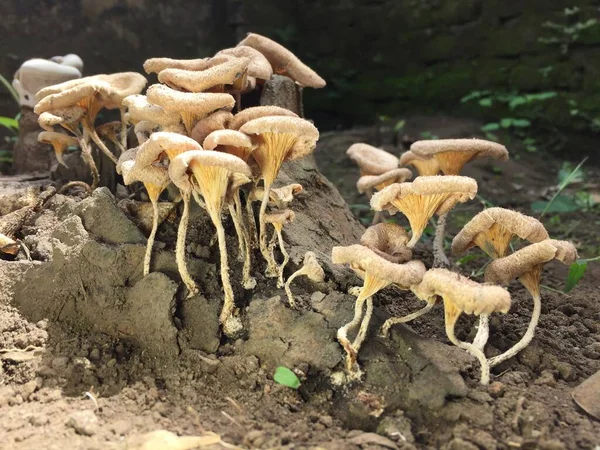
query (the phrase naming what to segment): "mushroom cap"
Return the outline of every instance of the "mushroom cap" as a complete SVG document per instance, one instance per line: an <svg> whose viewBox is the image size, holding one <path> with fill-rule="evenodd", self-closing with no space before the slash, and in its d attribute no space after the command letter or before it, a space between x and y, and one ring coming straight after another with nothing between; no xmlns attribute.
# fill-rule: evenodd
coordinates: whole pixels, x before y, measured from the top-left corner
<svg viewBox="0 0 600 450"><path fill-rule="evenodd" d="M391 223L380 223L369 227L361 237L360 244L370 249L378 255L387 260L393 263L400 263L408 261L412 259L412 250L406 246L409 240L408 233L399 224Z"/></svg>
<svg viewBox="0 0 600 450"><path fill-rule="evenodd" d="M122 125L120 121L111 121L98 126L95 128L97 133L100 137L105 137L110 139L112 137L120 133L121 131Z"/></svg>
<svg viewBox="0 0 600 450"><path fill-rule="evenodd" d="M271 65L264 55L257 50L251 47L243 45L239 45L239 46L222 50L216 53L215 57L223 56L240 58L245 57L250 59L250 63L248 65L248 76L264 80L269 80L273 73Z"/></svg>
<svg viewBox="0 0 600 450"><path fill-rule="evenodd" d="M307 251L304 257L302 270L304 275L308 277L311 281L318 282L323 282L325 278L325 273L318 260L314 252L310 251Z"/></svg>
<svg viewBox="0 0 600 450"><path fill-rule="evenodd" d="M38 120L39 125L44 129L48 131L54 131L54 127L58 125L72 125L77 123L82 118L86 111L85 109L78 106L74 106L72 107L62 108L44 112L39 115Z"/></svg>
<svg viewBox="0 0 600 450"><path fill-rule="evenodd" d="M231 112L223 110L218 110L197 122L197 123L192 130L191 137L198 142L203 143L207 136L214 131L227 128L234 116Z"/></svg>
<svg viewBox="0 0 600 450"><path fill-rule="evenodd" d="M221 167L227 169L232 172L244 175L250 180L252 174L249 166L242 159L230 154L209 150L191 150L178 155L170 161L168 172L172 182L184 192L189 192L191 189L191 185L187 171L190 164L193 161L203 165Z"/></svg>
<svg viewBox="0 0 600 450"><path fill-rule="evenodd" d="M420 176L430 176L437 175L440 171L440 167L438 162L435 158L431 157L424 157L416 154L409 150L403 153L402 154L399 159L399 166L404 166L411 165L418 169Z"/></svg>
<svg viewBox="0 0 600 450"><path fill-rule="evenodd" d="M252 148L254 145L249 136L241 132L234 130L222 129L224 130L217 130L210 133L203 141L203 148L207 150L213 150L219 145L246 148Z"/></svg>
<svg viewBox="0 0 600 450"><path fill-rule="evenodd" d="M124 98L122 103L128 110L127 117L129 122L136 124L142 121L148 121L156 124L160 126L169 126L180 122L180 116L174 112L168 112L160 106L155 104L150 103L145 95L135 94Z"/></svg>
<svg viewBox="0 0 600 450"><path fill-rule="evenodd" d="M380 175L398 168L399 161L397 157L383 150L364 143L355 143L349 147L346 153L359 167L362 175Z"/></svg>
<svg viewBox="0 0 600 450"><path fill-rule="evenodd" d="M165 168L151 164L143 167L137 164L135 160L140 149L136 147L121 154L117 163L117 172L123 176L124 183L128 185L134 182L139 181L145 184L150 184L164 187L170 182L169 175Z"/></svg>
<svg viewBox="0 0 600 450"><path fill-rule="evenodd" d="M298 84L305 87L320 88L324 87L326 83L324 79L306 65L296 56L290 51L281 45L266 37L255 33L249 33L237 46L249 46L259 51L264 55L271 65L275 73L283 74L294 80Z"/></svg>
<svg viewBox="0 0 600 450"><path fill-rule="evenodd" d="M215 65L205 70L200 71L196 71L173 68L163 69L158 75L158 80L172 88L185 90L196 93L206 91L216 86L223 85L231 85L241 76L248 66L250 62L250 58L233 58L220 64Z"/></svg>
<svg viewBox="0 0 600 450"><path fill-rule="evenodd" d="M361 194L370 189L380 186L385 187L394 183L400 183L412 177L412 173L409 169L403 168L400 168L391 170L380 175L364 175L360 177L357 183L357 190Z"/></svg>
<svg viewBox="0 0 600 450"><path fill-rule="evenodd" d="M233 118L229 124L229 128L235 130L239 130L245 123L258 118L269 116L281 116L298 117L298 115L290 110L276 106L259 106L247 108L237 113Z"/></svg>
<svg viewBox="0 0 600 450"><path fill-rule="evenodd" d="M62 56L62 57L60 61L59 61L61 65L73 67L77 69L81 72L83 72L84 63L82 59L76 54L69 54Z"/></svg>
<svg viewBox="0 0 600 450"><path fill-rule="evenodd" d="M140 145L136 157L136 165L140 167L145 167L154 163L161 159L161 154L165 153L172 157L175 155L192 150L203 150L202 146L194 140L184 135L171 132L164 132L162 131L151 134L147 141Z"/></svg>
<svg viewBox="0 0 600 450"><path fill-rule="evenodd" d="M495 159L508 160L508 152L505 146L491 141L479 139L438 139L436 140L423 140L414 142L410 147L410 151L417 155L424 157L433 156L440 153L453 152L466 152L475 153L475 158L491 157Z"/></svg>
<svg viewBox="0 0 600 450"><path fill-rule="evenodd" d="M150 58L144 62L143 67L147 74L155 73L159 73L164 70L170 68L199 71L204 70L210 67L210 58L204 58L183 60L167 58Z"/></svg>
<svg viewBox="0 0 600 450"><path fill-rule="evenodd" d="M53 109L72 106L93 96L99 96L103 106L110 109L120 107L124 98L130 95L139 94L146 85L147 81L143 75L133 72L124 72L107 75L103 74L68 81L42 89L36 95L37 103L34 110L37 114Z"/></svg>
<svg viewBox="0 0 600 450"><path fill-rule="evenodd" d="M295 219L295 212L289 209L285 209L283 210L272 210L264 216L265 218L265 222L267 223L283 225L290 223Z"/></svg>
<svg viewBox="0 0 600 450"><path fill-rule="evenodd" d="M271 200L277 204L281 204L285 205L289 203L299 194L304 190L301 184L296 183L292 183L278 188L270 188L270 196Z"/></svg>
<svg viewBox="0 0 600 450"><path fill-rule="evenodd" d="M540 242L531 244L515 252L508 256L494 260L488 265L485 271L485 281L489 282L507 284L512 280L521 276L532 270L537 266L542 265L554 259L568 265L574 262L578 257L577 251L574 245L567 241L563 241L547 239Z"/></svg>
<svg viewBox="0 0 600 450"><path fill-rule="evenodd" d="M496 224L500 225L512 234L530 242L535 243L549 238L547 231L541 222L533 217L527 216L516 211L506 209L498 207L492 207L484 210L473 217L460 231L454 238L452 244L452 254L456 255L461 254L470 248L476 245L474 241L478 234L487 232L492 226Z"/></svg>
<svg viewBox="0 0 600 450"><path fill-rule="evenodd" d="M140 145L147 141L151 134L159 130L160 129L159 125L153 122L147 121L141 121L134 125L134 132L138 141Z"/></svg>
<svg viewBox="0 0 600 450"><path fill-rule="evenodd" d="M63 133L51 131L43 131L38 134L38 142L46 144L53 144L58 143L66 147L71 146L75 146L79 147L79 144L76 138L70 136Z"/></svg>
<svg viewBox="0 0 600 450"><path fill-rule="evenodd" d="M258 118L245 123L240 129L241 132L250 135L259 135L269 133L274 133L293 134L297 136L296 141L286 156L285 160L293 160L301 158L311 153L315 148L316 142L319 138L319 131L311 122L297 117L281 116L268 116Z"/></svg>
<svg viewBox="0 0 600 450"><path fill-rule="evenodd" d="M436 214L441 215L449 211L458 202L463 202L474 198L477 192L477 184L475 180L469 177L461 176L422 176L409 183L401 183L393 184L374 194L371 200L371 206L375 211L388 210L396 211L396 209L393 204L394 200L410 195L434 195L448 193L453 195L441 203L435 211Z"/></svg>
<svg viewBox="0 0 600 450"><path fill-rule="evenodd" d="M403 288L409 288L420 283L422 278L426 271L424 264L418 260L412 260L403 264L393 263L382 257L370 249L362 245L357 244L344 247L333 247L332 252L332 262L335 264L349 264L351 268L359 273L369 272L375 277L395 284Z"/></svg>
<svg viewBox="0 0 600 450"><path fill-rule="evenodd" d="M167 111L172 112L185 112L205 116L214 111L221 108L230 109L234 107L235 100L230 94L218 93L190 93L177 91L163 85L156 84L149 87L147 91L147 97L149 102L160 106Z"/></svg>
<svg viewBox="0 0 600 450"><path fill-rule="evenodd" d="M416 296L429 303L434 302L438 296L451 303L464 313L477 315L498 312L506 313L509 309L511 304L510 292L499 286L478 283L457 273L452 272L446 269L436 268L426 271L420 284L412 289Z"/></svg>

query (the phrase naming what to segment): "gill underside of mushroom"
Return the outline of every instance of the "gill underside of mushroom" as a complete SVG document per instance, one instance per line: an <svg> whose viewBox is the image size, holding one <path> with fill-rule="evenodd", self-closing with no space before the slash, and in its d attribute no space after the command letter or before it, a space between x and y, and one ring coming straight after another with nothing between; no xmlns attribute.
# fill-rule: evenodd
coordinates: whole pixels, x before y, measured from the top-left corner
<svg viewBox="0 0 600 450"><path fill-rule="evenodd" d="M188 271L185 256L186 241L189 218L190 197L190 193L182 192L183 208L183 212L180 221L177 233L176 254L176 259L179 273L189 292L187 297L191 297L195 295L199 292L199 288L192 278Z"/></svg>
<svg viewBox="0 0 600 450"><path fill-rule="evenodd" d="M403 317L393 317L387 320L382 327L380 335L383 337L388 337L391 327L396 324L407 323L429 312L433 307L435 303L427 303L426 306L421 309Z"/></svg>
<svg viewBox="0 0 600 450"><path fill-rule="evenodd" d="M392 201L392 205L406 216L409 221L412 233L411 239L407 244L408 248L413 248L419 240L428 222L442 203L444 201L450 197L451 193L442 193L440 194L425 195L411 194L406 196Z"/></svg>
<svg viewBox="0 0 600 450"><path fill-rule="evenodd" d="M448 259L444 251L444 238L448 212L439 216L436 225L435 235L433 243L433 251L434 255L433 268L447 268L450 264Z"/></svg>

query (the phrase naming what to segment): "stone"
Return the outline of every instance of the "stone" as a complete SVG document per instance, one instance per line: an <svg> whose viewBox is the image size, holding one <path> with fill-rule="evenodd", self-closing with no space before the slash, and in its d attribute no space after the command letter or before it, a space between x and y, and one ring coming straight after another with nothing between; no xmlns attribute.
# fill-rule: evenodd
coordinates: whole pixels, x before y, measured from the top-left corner
<svg viewBox="0 0 600 450"><path fill-rule="evenodd" d="M180 342L183 347L195 350L200 350L207 353L215 353L219 347L221 334L219 321L220 303L214 296L210 301L205 297L201 295L193 296L195 297L183 299L180 305L179 317L181 318L182 328L179 338Z"/></svg>
<svg viewBox="0 0 600 450"><path fill-rule="evenodd" d="M566 362L558 361L554 366L558 373L561 379L568 381L572 381L576 379L577 375L574 367L570 364Z"/></svg>
<svg viewBox="0 0 600 450"><path fill-rule="evenodd" d="M93 436L98 430L98 419L95 413L91 410L84 410L71 413L66 422L66 426L73 428L75 432L81 435L88 436Z"/></svg>
<svg viewBox="0 0 600 450"><path fill-rule="evenodd" d="M67 356L61 356L53 359L51 363L52 368L56 370L62 370L66 369L69 359Z"/></svg>
<svg viewBox="0 0 600 450"><path fill-rule="evenodd" d="M586 412L600 421L600 371L595 373L595 374L588 378L573 390L572 395L575 402Z"/></svg>

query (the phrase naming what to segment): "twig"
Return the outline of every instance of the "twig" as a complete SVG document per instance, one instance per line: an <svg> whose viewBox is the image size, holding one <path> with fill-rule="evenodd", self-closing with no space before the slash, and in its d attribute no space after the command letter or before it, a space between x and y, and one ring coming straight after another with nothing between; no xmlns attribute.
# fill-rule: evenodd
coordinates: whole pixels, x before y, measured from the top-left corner
<svg viewBox="0 0 600 450"><path fill-rule="evenodd" d="M221 414L233 423L243 430L245 430L245 427L244 427L230 415L224 411L221 411Z"/></svg>
<svg viewBox="0 0 600 450"><path fill-rule="evenodd" d="M230 403L242 414L244 414L244 411L242 407L234 400L230 397L228 396L224 398Z"/></svg>
<svg viewBox="0 0 600 450"><path fill-rule="evenodd" d="M517 432L519 429L519 420L523 412L523 409L524 403L526 399L525 397L520 397L517 401L515 412L515 413L512 420L511 421L511 426L513 430L513 431Z"/></svg>

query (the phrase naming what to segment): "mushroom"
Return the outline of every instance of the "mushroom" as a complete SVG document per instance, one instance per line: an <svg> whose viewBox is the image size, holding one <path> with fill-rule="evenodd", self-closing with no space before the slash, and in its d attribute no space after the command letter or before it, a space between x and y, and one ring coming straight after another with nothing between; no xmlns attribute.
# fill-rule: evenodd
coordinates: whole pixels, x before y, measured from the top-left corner
<svg viewBox="0 0 600 450"><path fill-rule="evenodd" d="M112 121L96 127L96 131L99 137L103 138L111 142L119 151L119 155L126 151L127 149L119 139L119 133L127 133L123 129L123 122L119 121ZM126 143L126 136L125 138L125 145Z"/></svg>
<svg viewBox="0 0 600 450"><path fill-rule="evenodd" d="M435 268L427 271L424 275L420 284L414 286L412 290L415 295L429 304L435 303L438 297L442 298L444 304L446 333L449 339L454 345L467 351L479 360L481 367L480 383L484 385L489 384L489 373L490 367L483 351L473 344L458 340L454 331L456 322L461 313L480 315L496 312L506 313L509 309L511 304L511 297L507 290L499 286L481 284L461 275L442 268Z"/></svg>
<svg viewBox="0 0 600 450"><path fill-rule="evenodd" d="M276 234L280 250L284 258L281 264L279 265L277 270L278 274L278 287L284 287L284 282L283 273L285 267L289 261L289 254L287 253L282 235L283 226L292 222L295 217L295 213L289 209L283 210L275 210L271 211L264 216L266 223L272 224L275 230L272 240L273 242L270 248L271 260L275 259L273 254L274 240Z"/></svg>
<svg viewBox="0 0 600 450"><path fill-rule="evenodd" d="M293 80L299 85L305 87L322 88L327 84L319 75L303 63L291 52L283 46L264 36L253 33L248 33L245 39L238 43L238 46L248 46L257 50L263 54L272 66L274 73L287 76Z"/></svg>
<svg viewBox="0 0 600 450"><path fill-rule="evenodd" d="M226 129L234 116L231 112L223 110L219 110L200 120L199 120L192 130L191 137L199 143L203 143L207 136L214 131L219 130Z"/></svg>
<svg viewBox="0 0 600 450"><path fill-rule="evenodd" d="M251 47L243 45L238 45L238 46L221 50L215 54L215 58L221 56L243 58L249 58L250 61L247 68L247 76L253 78L263 81L263 82L270 79L273 73L272 67L264 55L259 51Z"/></svg>
<svg viewBox="0 0 600 450"><path fill-rule="evenodd" d="M392 262L376 253L372 250L362 245L353 245L345 247L332 247L332 263L337 264L348 264L365 281L356 300L354 319L339 329L336 336L346 352L346 368L351 375L360 376L360 371L357 365L357 354L366 336L373 308L372 295L391 284L395 284L402 289L409 289L420 282L426 270L424 264L417 260L412 260L402 264ZM356 328L360 323L360 330L352 343L347 336L350 330ZM363 318L363 306L366 300L367 307Z"/></svg>
<svg viewBox="0 0 600 450"><path fill-rule="evenodd" d="M248 121L240 128L240 132L253 136L253 140L258 145L252 154L261 172L265 190L259 213L259 243L260 249L267 263L267 276L276 276L277 272L275 260L273 261L267 248L265 222L266 208L269 200L270 190L284 161L289 160L295 160L306 156L314 150L319 133L316 127L309 121L295 117L279 116L267 116Z"/></svg>
<svg viewBox="0 0 600 450"><path fill-rule="evenodd" d="M532 296L534 305L532 316L526 332L519 342L503 353L490 359L489 364L493 367L512 357L525 348L533 338L541 311L540 279L542 270L545 264L555 259L567 265L571 264L578 258L577 251L571 242L547 239L529 245L508 256L502 257L491 262L487 267L485 273L485 282L508 284L512 280L518 278L519 280Z"/></svg>
<svg viewBox="0 0 600 450"><path fill-rule="evenodd" d="M241 320L232 316L234 305L234 296L229 277L229 270L224 228L221 221L221 213L229 187L235 175L237 184L241 183L241 178L246 177L246 182L250 182L251 171L249 166L242 160L236 156L225 153L208 150L184 152L173 159L169 168L170 177L182 190L188 187L178 182L186 172L192 178L194 187L204 199L208 213L216 228L219 246L221 269L221 278L224 290L224 302L220 317L220 321L223 326L224 333L229 336L236 336L242 328Z"/></svg>
<svg viewBox="0 0 600 450"><path fill-rule="evenodd" d="M477 184L475 180L469 177L453 176L432 176L430 177L417 177L413 182L393 184L374 194L371 200L371 206L375 211L387 210L393 213L399 210L408 218L413 235L406 246L413 248L420 238L427 223L434 214L441 215L453 208L456 203L463 202L474 198L477 192Z"/></svg>
<svg viewBox="0 0 600 450"><path fill-rule="evenodd" d="M381 223L369 227L363 234L360 240L360 244L368 248L374 252L379 256L393 263L403 263L412 259L412 250L406 246L409 239L407 232L400 225L393 223Z"/></svg>
<svg viewBox="0 0 600 450"><path fill-rule="evenodd" d="M370 198L374 190L380 190L394 183L400 183L412 177L412 173L409 169L401 168L391 170L380 175L364 175L360 177L357 183L357 189L359 193L367 193ZM383 215L381 211L377 211L373 217L372 224L377 224L383 220Z"/></svg>
<svg viewBox="0 0 600 450"><path fill-rule="evenodd" d="M160 130L160 127L156 124L152 122L143 120L134 125L134 133L136 136L139 145L140 145L147 141L152 134Z"/></svg>
<svg viewBox="0 0 600 450"><path fill-rule="evenodd" d="M290 307L295 308L296 306L295 300L290 288L291 283L297 276L305 276L310 280L317 283L323 282L325 278L325 274L323 269L319 263L315 253L309 251L305 253L302 267L290 275L285 284L285 289Z"/></svg>
<svg viewBox="0 0 600 450"><path fill-rule="evenodd" d="M286 208L290 202L291 203L296 196L300 194L304 190L301 184L296 183L292 183L278 188L271 188L270 197L270 202L279 209Z"/></svg>
<svg viewBox="0 0 600 450"><path fill-rule="evenodd" d="M9 255L14 257L18 254L20 247L19 243L14 239L9 237L2 233L0 233L0 254L4 254Z"/></svg>
<svg viewBox="0 0 600 450"><path fill-rule="evenodd" d="M240 256L244 260L242 285L247 289L253 289L256 285L256 280L250 275L251 267L251 247L250 236L243 220L243 211L238 186L231 193L231 200L228 204L229 211L235 227L238 238ZM256 147L248 136L238 131L232 130L216 130L209 134L205 139L202 146L207 150L215 150L220 151L237 156L245 162L248 162L251 154Z"/></svg>
<svg viewBox="0 0 600 450"><path fill-rule="evenodd" d="M414 166L417 170L420 176L431 176L438 175L440 171L440 165L436 158L430 157L425 157L418 155L411 151L406 151L400 156L399 163L400 166Z"/></svg>
<svg viewBox="0 0 600 450"><path fill-rule="evenodd" d="M181 60L161 57L159 58L151 58L146 60L143 65L144 70L149 74L154 73L159 73L164 70L170 68L199 71L207 69L211 66L210 59L212 58L204 58Z"/></svg>
<svg viewBox="0 0 600 450"><path fill-rule="evenodd" d="M231 95L222 93L198 93L180 92L163 85L156 84L149 87L147 91L147 98L149 102L160 106L169 113L175 113L179 114L185 126L187 133L190 134L196 122L204 118L213 112L219 109L230 109L235 105L235 100Z"/></svg>
<svg viewBox="0 0 600 450"><path fill-rule="evenodd" d="M45 144L49 144L53 146L56 158L61 165L67 167L63 157L64 151L70 146L79 146L78 140L63 133L56 132L52 131L43 131L38 134L38 142Z"/></svg>
<svg viewBox="0 0 600 450"><path fill-rule="evenodd" d="M365 175L380 175L389 172L398 168L399 162L398 158L390 153L380 149L364 143L355 143L349 147L346 153L359 167L361 177Z"/></svg>
<svg viewBox="0 0 600 450"><path fill-rule="evenodd" d="M177 111L167 111L160 106L149 102L146 95L135 94L125 97L122 103L125 108L127 108L126 121L136 125L142 121L146 121L162 128L165 128L179 123L181 118Z"/></svg>
<svg viewBox="0 0 600 450"><path fill-rule="evenodd" d="M247 108L235 114L228 127L233 130L238 130L246 123L257 118L272 116L279 116L298 117L298 115L292 111L278 106L259 106L255 107Z"/></svg>

